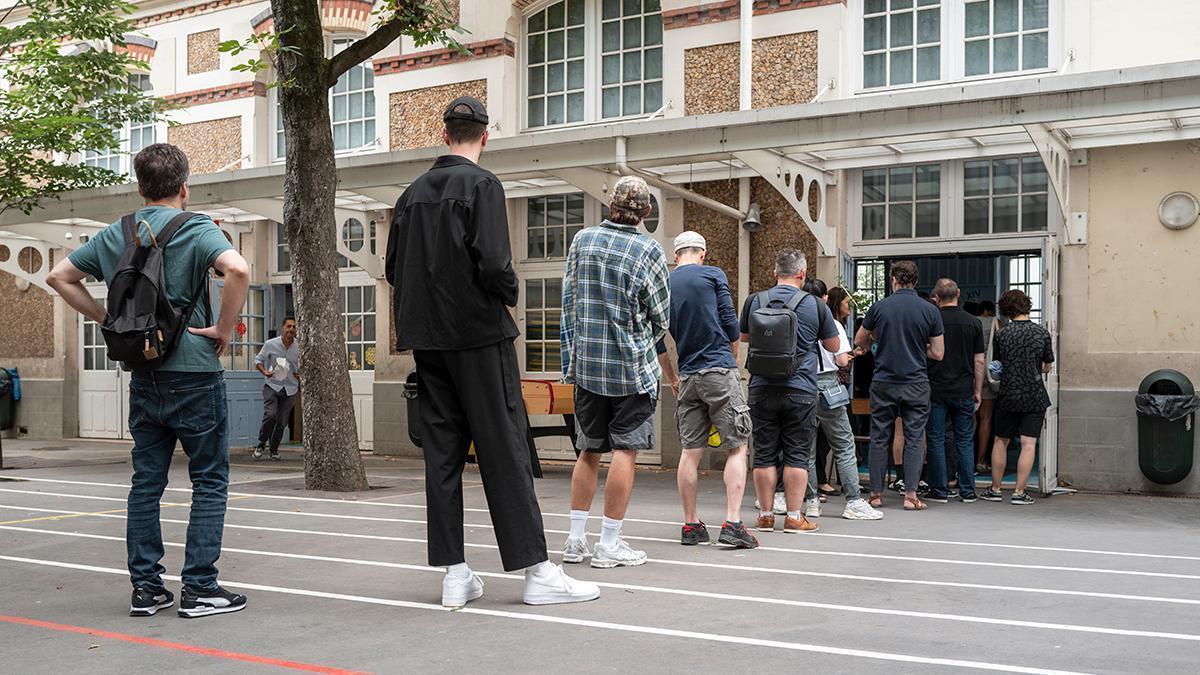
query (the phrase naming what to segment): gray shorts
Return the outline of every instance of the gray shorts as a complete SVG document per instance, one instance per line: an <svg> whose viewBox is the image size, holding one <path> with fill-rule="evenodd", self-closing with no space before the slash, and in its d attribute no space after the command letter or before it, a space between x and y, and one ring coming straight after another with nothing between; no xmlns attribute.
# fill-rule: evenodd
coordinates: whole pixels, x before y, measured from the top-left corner
<svg viewBox="0 0 1200 675"><path fill-rule="evenodd" d="M751 434L750 411L737 369L714 368L682 376L676 415L681 444L684 449L706 448L712 427L716 426L725 449L730 450L746 444Z"/></svg>

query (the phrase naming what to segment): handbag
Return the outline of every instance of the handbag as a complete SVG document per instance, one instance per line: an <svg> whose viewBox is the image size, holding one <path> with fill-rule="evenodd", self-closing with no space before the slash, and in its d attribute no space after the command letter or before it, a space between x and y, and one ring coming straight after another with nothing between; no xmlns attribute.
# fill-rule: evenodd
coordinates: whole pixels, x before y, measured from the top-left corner
<svg viewBox="0 0 1200 675"><path fill-rule="evenodd" d="M843 385L839 383L835 388L820 388L820 404L824 410L834 410L848 405L850 401L850 396L847 388Z"/></svg>
<svg viewBox="0 0 1200 675"><path fill-rule="evenodd" d="M1002 364L998 361L993 359L994 344L996 334L999 328L995 319L993 319L993 325L985 355L985 360L987 364L985 371L985 384L993 391L998 390L1002 373Z"/></svg>

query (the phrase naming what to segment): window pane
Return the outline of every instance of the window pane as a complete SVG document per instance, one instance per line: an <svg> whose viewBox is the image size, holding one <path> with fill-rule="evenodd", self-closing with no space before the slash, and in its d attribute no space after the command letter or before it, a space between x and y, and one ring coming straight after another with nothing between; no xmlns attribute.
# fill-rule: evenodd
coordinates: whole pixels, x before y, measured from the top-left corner
<svg viewBox="0 0 1200 675"><path fill-rule="evenodd" d="M875 17L864 19L864 51L873 51L886 48L886 16Z"/></svg>
<svg viewBox="0 0 1200 675"><path fill-rule="evenodd" d="M529 35L528 46L528 60L530 64L541 63L545 61L545 38L544 34Z"/></svg>
<svg viewBox="0 0 1200 675"><path fill-rule="evenodd" d="M349 96L349 119L361 119L363 115L363 95L360 93L356 93Z"/></svg>
<svg viewBox="0 0 1200 675"><path fill-rule="evenodd" d="M624 82L635 82L641 80L641 51L635 51L633 52L627 52L623 54L623 78Z"/></svg>
<svg viewBox="0 0 1200 675"><path fill-rule="evenodd" d="M564 90L564 63L554 63L547 66L547 92L560 92Z"/></svg>
<svg viewBox="0 0 1200 675"><path fill-rule="evenodd" d="M872 169L863 171L863 202L867 204L886 202L886 170L882 169Z"/></svg>
<svg viewBox="0 0 1200 675"><path fill-rule="evenodd" d="M993 174L993 194L1011 194L1018 191L1018 183L1017 179L1019 160L1015 159L1002 159L998 160L994 160L992 168Z"/></svg>
<svg viewBox="0 0 1200 675"><path fill-rule="evenodd" d="M913 25L914 15L910 11L891 15L890 20L891 33L890 38L890 47L894 48L898 47L909 46L913 44Z"/></svg>
<svg viewBox="0 0 1200 675"><path fill-rule="evenodd" d="M993 0L993 26L992 30L993 34L1009 33L1019 31L1019 17L1018 0Z"/></svg>
<svg viewBox="0 0 1200 675"><path fill-rule="evenodd" d="M997 73L1010 72L1018 70L1018 43L1019 39L1016 35L1011 37L1000 38L993 40L993 68L992 72Z"/></svg>
<svg viewBox="0 0 1200 675"><path fill-rule="evenodd" d="M527 341L526 348L526 370L532 372L544 372L543 347L543 343L539 342L533 343ZM532 332L532 327L527 324L527 331Z"/></svg>
<svg viewBox="0 0 1200 675"><path fill-rule="evenodd" d="M550 29L560 28L564 26L565 20L565 2L559 2L547 8L547 27Z"/></svg>
<svg viewBox="0 0 1200 675"><path fill-rule="evenodd" d="M663 28L661 15L644 17L644 42L645 46L658 45L662 43Z"/></svg>
<svg viewBox="0 0 1200 675"><path fill-rule="evenodd" d="M916 207L916 237L935 237L939 235L940 227L940 204L936 202L929 203L919 203Z"/></svg>
<svg viewBox="0 0 1200 675"><path fill-rule="evenodd" d="M990 41L985 39L966 43L965 50L965 74L969 76L986 74L990 72L989 67L989 49Z"/></svg>
<svg viewBox="0 0 1200 675"><path fill-rule="evenodd" d="M582 194L575 193L567 196L567 200L566 205L567 209L566 216L566 222L576 224L583 223L584 219L584 198Z"/></svg>
<svg viewBox="0 0 1200 675"><path fill-rule="evenodd" d="M986 234L989 230L989 216L988 212L989 200L985 198L983 199L969 199L964 201L964 231L966 235L977 234Z"/></svg>
<svg viewBox="0 0 1200 675"><path fill-rule="evenodd" d="M930 199L937 199L940 195L940 165L924 165L916 167L916 197L919 200Z"/></svg>
<svg viewBox="0 0 1200 675"><path fill-rule="evenodd" d="M623 22L623 47L627 49L634 48L641 46L641 18L633 18L627 19Z"/></svg>
<svg viewBox="0 0 1200 675"><path fill-rule="evenodd" d="M545 258L545 229L531 229L528 234L529 238L528 245L528 257L532 259Z"/></svg>
<svg viewBox="0 0 1200 675"><path fill-rule="evenodd" d="M561 124L565 122L564 109L564 97L561 95L547 97L547 125Z"/></svg>
<svg viewBox="0 0 1200 675"><path fill-rule="evenodd" d="M893 202L904 201L911 201L913 198L913 177L914 171L912 167L900 167L889 170L889 201Z"/></svg>
<svg viewBox="0 0 1200 675"><path fill-rule="evenodd" d="M863 227L862 238L865 240L875 240L884 239L886 235L885 230L885 206L865 206L863 209Z"/></svg>
<svg viewBox="0 0 1200 675"><path fill-rule="evenodd" d="M535 66L528 69L528 94L533 95L542 94L545 90L545 75L543 66Z"/></svg>
<svg viewBox="0 0 1200 675"><path fill-rule="evenodd" d="M889 206L889 238L907 238L912 236L913 232L912 220L913 214L913 206L909 203L896 204L894 203Z"/></svg>
<svg viewBox="0 0 1200 675"><path fill-rule="evenodd" d="M602 47L604 52L618 51L620 48L620 22L607 22L603 24L602 39Z"/></svg>
<svg viewBox="0 0 1200 675"><path fill-rule="evenodd" d="M1023 30L1028 30L1048 27L1049 20L1048 13L1049 0L1023 0Z"/></svg>
<svg viewBox="0 0 1200 675"><path fill-rule="evenodd" d="M1027 34L1022 37L1022 70L1035 69L1048 67L1048 33L1042 32L1040 33Z"/></svg>
<svg viewBox="0 0 1200 675"><path fill-rule="evenodd" d="M919 48L917 51L917 82L926 82L940 79L940 47L931 47Z"/></svg>
<svg viewBox="0 0 1200 675"><path fill-rule="evenodd" d="M584 120L584 94L580 92L568 94L567 101L567 122L578 122Z"/></svg>
<svg viewBox="0 0 1200 675"><path fill-rule="evenodd" d="M528 124L532 127L541 126L545 124L544 117L544 98L536 97L538 98L531 98L528 104Z"/></svg>
<svg viewBox="0 0 1200 675"><path fill-rule="evenodd" d="M994 198L992 203L993 233L1006 233L1018 231L1017 219L1018 197L1004 197L1002 198Z"/></svg>
<svg viewBox="0 0 1200 675"><path fill-rule="evenodd" d="M526 281L526 309L534 309L542 307L542 291L543 285L541 279L530 279Z"/></svg>
<svg viewBox="0 0 1200 675"><path fill-rule="evenodd" d="M1026 196L1022 198L1022 231L1045 231L1048 227L1048 195L1036 195L1034 196Z"/></svg>
<svg viewBox="0 0 1200 675"><path fill-rule="evenodd" d="M990 180L989 173L990 163L986 159L981 161L969 161L964 163L964 174L965 192L966 196L985 196L989 194L989 187Z"/></svg>
<svg viewBox="0 0 1200 675"><path fill-rule="evenodd" d="M913 55L912 50L903 50L899 51L891 52L891 72L890 83L893 85L912 83L913 79Z"/></svg>
<svg viewBox="0 0 1200 675"><path fill-rule="evenodd" d="M886 53L880 53L878 54L864 56L864 87L878 87L887 85L886 76Z"/></svg>
<svg viewBox="0 0 1200 675"><path fill-rule="evenodd" d="M547 214L547 226L550 227L560 226L564 224L565 213L564 208L565 197L557 196L548 197L546 210Z"/></svg>
<svg viewBox="0 0 1200 675"><path fill-rule="evenodd" d="M635 15L641 13L641 0L624 0L623 5L623 15L628 16Z"/></svg>
<svg viewBox="0 0 1200 675"><path fill-rule="evenodd" d="M1033 192L1046 191L1048 188L1048 178L1044 164L1039 157L1024 158L1021 162L1022 182L1022 192Z"/></svg>
<svg viewBox="0 0 1200 675"><path fill-rule="evenodd" d="M645 112L654 112L659 110L662 106L662 86L661 82L655 82L644 85L644 108Z"/></svg>
<svg viewBox="0 0 1200 675"><path fill-rule="evenodd" d="M968 38L982 36L990 34L989 9L989 2L985 0L984 2L977 2L966 4L965 36Z"/></svg>
<svg viewBox="0 0 1200 675"><path fill-rule="evenodd" d="M562 284L562 279L545 279L545 302L544 306L548 308L561 308ZM555 334L558 332L556 327Z"/></svg>
<svg viewBox="0 0 1200 675"><path fill-rule="evenodd" d="M624 86L622 93L622 109L624 115L632 115L642 112L641 105L641 98L640 85Z"/></svg>
<svg viewBox="0 0 1200 675"><path fill-rule="evenodd" d="M886 11L886 0L866 0L864 10L865 14L872 14Z"/></svg>
<svg viewBox="0 0 1200 675"><path fill-rule="evenodd" d="M541 11L529 17L528 24L528 31L531 33L545 31L545 11Z"/></svg>
<svg viewBox="0 0 1200 675"><path fill-rule="evenodd" d="M547 229L547 246L546 244L547 257L561 258L565 256L565 232L563 228L559 227Z"/></svg>
<svg viewBox="0 0 1200 675"><path fill-rule="evenodd" d="M343 150L348 149L348 130L345 124L335 126L333 130L333 134L335 150Z"/></svg>
<svg viewBox="0 0 1200 675"><path fill-rule="evenodd" d="M893 10L904 9L912 8L913 0L890 0L890 9Z"/></svg>
<svg viewBox="0 0 1200 675"><path fill-rule="evenodd" d="M644 64L644 78L648 80L658 79L662 77L662 49L650 49L645 51Z"/></svg>
<svg viewBox="0 0 1200 675"><path fill-rule="evenodd" d="M603 18L606 19L618 17L620 16L620 0L603 0Z"/></svg>
<svg viewBox="0 0 1200 675"><path fill-rule="evenodd" d="M547 34L547 45L546 49L547 56L547 60L562 60L565 56L565 31L560 30L551 32Z"/></svg>
<svg viewBox="0 0 1200 675"><path fill-rule="evenodd" d="M358 148L363 146L364 144L363 134L364 130L361 122L354 122L350 124L349 132L348 147L351 148Z"/></svg>
<svg viewBox="0 0 1200 675"><path fill-rule="evenodd" d="M620 116L620 106L621 102L620 95L620 87L611 87L603 90L602 99L602 113L603 117L608 118Z"/></svg>
<svg viewBox="0 0 1200 675"><path fill-rule="evenodd" d="M348 97L344 96L335 96L333 100L333 109L332 114L334 123L347 121L348 107Z"/></svg>
<svg viewBox="0 0 1200 675"><path fill-rule="evenodd" d="M583 28L575 28L568 31L567 48L568 57L574 58L583 57L585 49L585 38Z"/></svg>
<svg viewBox="0 0 1200 675"><path fill-rule="evenodd" d="M552 342L546 344L545 357L545 372L561 372L561 351L556 341L558 332L556 329L551 337Z"/></svg>
<svg viewBox="0 0 1200 675"><path fill-rule="evenodd" d="M567 12L567 25L582 25L584 21L584 0L569 0Z"/></svg>
<svg viewBox="0 0 1200 675"><path fill-rule="evenodd" d="M929 43L940 42L940 9L929 9L919 12L917 21L918 27L918 44L925 44Z"/></svg>

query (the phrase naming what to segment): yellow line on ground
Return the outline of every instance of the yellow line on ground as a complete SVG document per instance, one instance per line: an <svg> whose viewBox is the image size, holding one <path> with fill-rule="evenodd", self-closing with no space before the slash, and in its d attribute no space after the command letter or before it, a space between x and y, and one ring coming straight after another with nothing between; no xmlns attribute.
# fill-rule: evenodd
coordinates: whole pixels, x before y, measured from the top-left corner
<svg viewBox="0 0 1200 675"><path fill-rule="evenodd" d="M123 513L127 510L126 508L107 510L82 513L35 517L24 519L5 521L0 521L0 525L11 525L43 521L55 521L90 516L96 516L119 513ZM190 506L190 503L184 503L164 502L159 505L162 507L185 507ZM229 497L228 501L234 501L251 498L249 495Z"/></svg>

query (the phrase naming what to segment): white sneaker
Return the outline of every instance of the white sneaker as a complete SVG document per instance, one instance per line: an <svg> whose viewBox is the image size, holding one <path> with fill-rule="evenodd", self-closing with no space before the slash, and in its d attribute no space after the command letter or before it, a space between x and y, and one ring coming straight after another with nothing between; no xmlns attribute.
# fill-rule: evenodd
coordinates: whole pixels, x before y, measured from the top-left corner
<svg viewBox="0 0 1200 675"><path fill-rule="evenodd" d="M563 562L572 564L581 563L591 555L588 546L586 536L583 538L568 538L564 547L563 556Z"/></svg>
<svg viewBox="0 0 1200 675"><path fill-rule="evenodd" d="M866 500L860 498L848 502L842 514L843 519L858 520L879 520L883 518L883 513L871 506Z"/></svg>
<svg viewBox="0 0 1200 675"><path fill-rule="evenodd" d="M474 572L469 579L462 579L452 574L447 573L444 578L443 587L442 606L456 608L462 607L471 601L478 599L483 596L484 586L482 579Z"/></svg>
<svg viewBox="0 0 1200 675"><path fill-rule="evenodd" d="M784 492L776 492L774 495L773 510L776 515L786 515L787 509L786 496Z"/></svg>
<svg viewBox="0 0 1200 675"><path fill-rule="evenodd" d="M645 552L632 549L624 539L620 539L616 547L612 548L606 548L598 543L595 548L590 563L593 568L612 568L620 566L638 566L647 563L647 556Z"/></svg>
<svg viewBox="0 0 1200 675"><path fill-rule="evenodd" d="M821 515L821 506L819 498L813 498L806 502L805 516L809 518L819 518Z"/></svg>
<svg viewBox="0 0 1200 675"><path fill-rule="evenodd" d="M543 575L528 572L525 577L524 603L531 605L542 605L584 602L596 599L600 592L599 587L594 583L574 579L565 574L562 566L554 566L553 572Z"/></svg>

